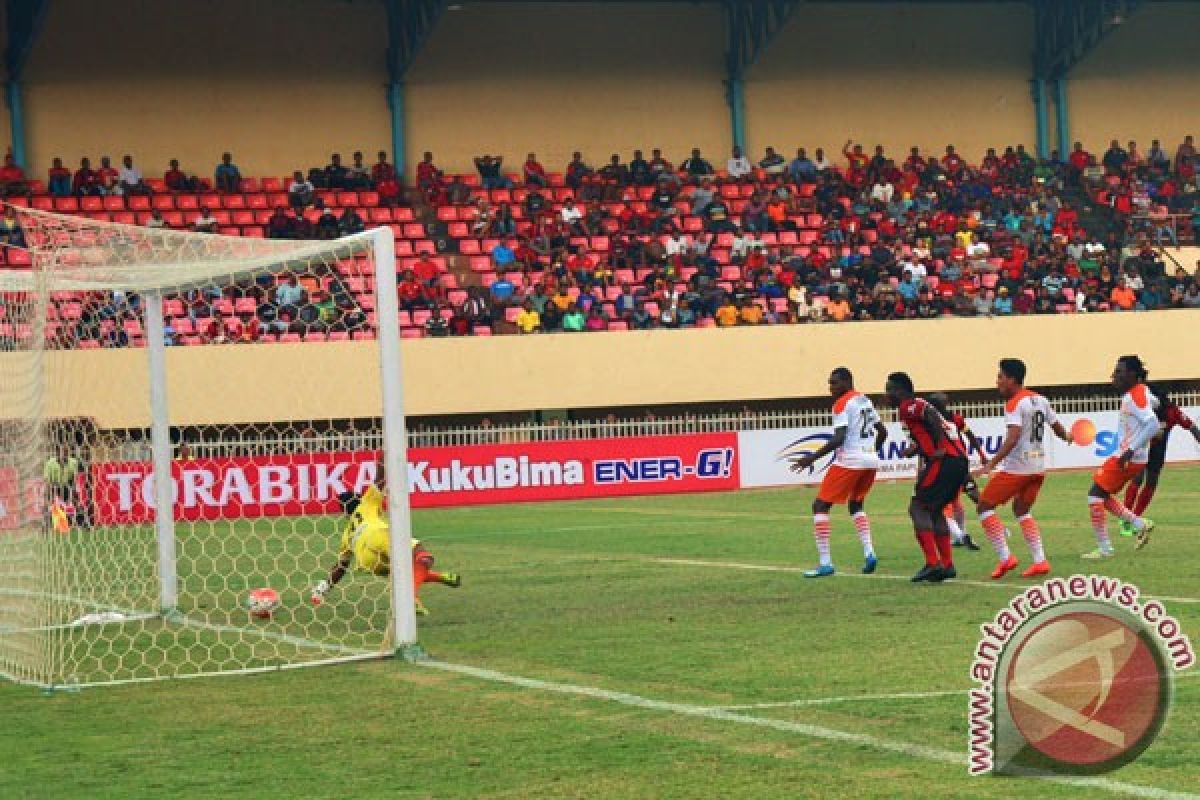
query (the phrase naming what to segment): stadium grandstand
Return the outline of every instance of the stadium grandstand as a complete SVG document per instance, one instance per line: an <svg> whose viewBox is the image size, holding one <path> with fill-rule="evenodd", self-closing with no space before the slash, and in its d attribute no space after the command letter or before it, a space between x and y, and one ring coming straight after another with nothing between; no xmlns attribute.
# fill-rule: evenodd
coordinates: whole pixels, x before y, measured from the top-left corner
<svg viewBox="0 0 1200 800"><path fill-rule="evenodd" d="M0 758L0 798L147 797L761 798L1194 798L1200 687L1188 633L1200 632L1192 523L1200 507L1200 375L1192 342L1200 308L1200 192L1195 57L1200 1L1163 0L0 0L5 89L0 121L0 672ZM1021 622L988 684L973 670L1014 594L1085 575L1125 590L1088 596L1090 618L1048 644L1026 621L1067 618L1069 602ZM967 779L966 743L987 728L1001 780ZM966 708L983 683L989 714Z"/></svg>
<svg viewBox="0 0 1200 800"><path fill-rule="evenodd" d="M392 161L379 124L319 161L235 160L216 151L247 152L233 136L219 148L173 147L170 133L143 149L104 134L116 149L98 151L56 133L26 144L24 130L43 131L55 112L39 101L37 33L42 27L54 50L55 24L70 13L70 4L17 3L10 58L10 92L12 145L0 176L0 189L12 207L0 222L4 265L19 269L31 263L16 210L23 206L125 224L253 237L324 240L386 224L396 237L402 334L406 337L562 332L1197 308L1200 296L1191 249L1199 216L1192 135L1156 130L1136 139L1145 121L1104 132L1086 120L1071 127L1064 66L1039 43L1033 50L1032 98L996 77L999 63L964 51L957 74L1004 109L993 140L975 130L934 140L928 130L911 132L913 91L895 91L892 110L864 97L884 118L903 113L904 126L861 125L860 109L838 109L846 139L830 138L828 120L817 129L778 94L757 85L775 80L793 37L809 24L832 25L861 12L861 4L770 4L678 6L629 4L634 13L682 16L699 28L727 28L725 88L733 143L714 145L713 119L689 141L664 117L659 134L651 121L658 108L626 109L621 115L642 135L582 139L512 137L464 150L421 135L430 124L419 115L441 66L422 67L425 39L436 58L441 37L467 36L517 15L511 3L484 3L448 7L438 3L400 4L387 20L404 46L389 48ZM377 325L372 286L352 264L317 274L291 275L168 299L169 342L177 345L370 339ZM145 342L140 298L94 294L56 298L48 338L54 347L135 347ZM1054 31L1062 22L1050 4L997 3L974 8L964 22L1005 24L1018 54L1033 47L1021 25ZM1100 34L1134 24L1157 30L1154 17L1180 13L1168 3L1136 15L1122 4L1108 4L1097 22ZM918 4L886 10L899 25L925 32L944 9ZM338 17L383 16L386 3L354 3L338 8ZM602 16L604 4L548 4L547 13ZM314 135L298 150L312 157L338 144ZM879 83L851 56L857 66L841 81ZM539 117L528 97L514 106L518 116ZM1057 147L1050 146L1049 100L1055 107ZM8 323L0 335L9 341L29 333ZM405 91L421 98L405 120ZM985 111L955 107L962 120ZM425 154L408 170L408 150ZM1085 76L1075 93L1092 92ZM475 117L504 116L499 107ZM989 84L979 84L985 60Z"/></svg>

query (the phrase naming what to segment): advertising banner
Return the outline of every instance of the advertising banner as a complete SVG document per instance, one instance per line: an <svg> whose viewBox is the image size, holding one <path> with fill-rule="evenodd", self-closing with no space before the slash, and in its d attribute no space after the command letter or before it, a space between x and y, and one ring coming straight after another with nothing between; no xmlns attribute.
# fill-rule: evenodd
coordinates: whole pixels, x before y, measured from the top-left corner
<svg viewBox="0 0 1200 800"><path fill-rule="evenodd" d="M833 430L826 428L791 428L785 429L740 432L738 439L741 486L745 488L774 486L819 484L833 456L826 457L800 475L789 468L794 458L816 451L830 439ZM1061 423L1074 434L1076 444L1068 445L1049 435L1047 462L1049 469L1080 469L1097 467L1107 458L1118 453L1118 414L1114 410L1089 414L1065 414L1060 416ZM888 438L883 450L878 480L915 478L917 460L900 457L908 440L898 422L888 426ZM994 455L1003 443L1005 428L1002 417L968 419L969 428L980 438L986 455ZM1176 429L1170 437L1167 462L1200 460L1200 447L1188 432ZM1200 418L1200 409L1187 407L1186 411L1192 419ZM980 456L972 455L972 466L979 466Z"/></svg>
<svg viewBox="0 0 1200 800"><path fill-rule="evenodd" d="M423 448L409 450L409 486L413 508L736 489L739 485L736 433ZM375 481L379 454L371 451L189 460L172 464L177 519L200 520L305 515L337 512L337 495L347 491L360 492ZM153 472L146 461L95 464L91 476L97 524L137 524L153 520Z"/></svg>

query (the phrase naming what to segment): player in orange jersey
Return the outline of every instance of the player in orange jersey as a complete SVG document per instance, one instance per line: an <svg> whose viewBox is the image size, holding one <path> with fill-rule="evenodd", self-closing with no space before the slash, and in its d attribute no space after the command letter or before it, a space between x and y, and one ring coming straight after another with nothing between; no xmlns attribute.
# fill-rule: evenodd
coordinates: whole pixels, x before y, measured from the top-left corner
<svg viewBox="0 0 1200 800"><path fill-rule="evenodd" d="M1132 526L1137 537L1136 549L1140 549L1148 543L1154 524L1151 520L1141 518L1113 496L1147 467L1151 442L1159 432L1160 423L1156 412L1161 402L1146 386L1147 370L1137 355L1127 355L1119 358L1112 376L1112 384L1122 395L1119 416L1119 456L1110 457L1094 474L1094 482L1088 494L1089 514L1099 547L1082 557L1089 560L1109 559L1115 554L1108 534L1105 512L1111 513Z"/></svg>
<svg viewBox="0 0 1200 800"><path fill-rule="evenodd" d="M834 432L829 441L819 449L794 461L791 470L798 472L808 469L821 458L830 453L836 454L823 479L813 506L814 533L819 559L817 568L804 572L805 577L822 577L835 574L830 549L831 520L828 513L835 504L846 504L856 528L864 554L863 573L869 574L875 571L877 561L873 548L869 519L864 508L864 501L873 485L879 463L878 452L886 440L886 430L870 399L854 389L853 376L846 367L838 367L832 371L828 381L831 395L835 398L833 409Z"/></svg>
<svg viewBox="0 0 1200 800"><path fill-rule="evenodd" d="M1046 398L1025 388L1026 365L1020 359L1006 358L999 362L997 387L1005 402L1006 436L997 453L983 464L979 474L986 475L996 470L984 488L977 505L981 523L998 557L998 564L991 577L997 580L1018 566L1018 561L1008 548L1004 526L995 513L996 508L1011 502L1024 538L1031 551L1032 565L1021 574L1025 578L1049 573L1050 565L1045 555L1039 527L1031 512L1044 481L1047 426L1061 440L1070 444L1072 439Z"/></svg>

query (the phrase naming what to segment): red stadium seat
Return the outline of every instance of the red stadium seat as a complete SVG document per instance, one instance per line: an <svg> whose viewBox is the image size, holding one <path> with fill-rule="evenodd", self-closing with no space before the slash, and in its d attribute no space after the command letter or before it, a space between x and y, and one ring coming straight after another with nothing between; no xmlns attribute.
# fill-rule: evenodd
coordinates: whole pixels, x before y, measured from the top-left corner
<svg viewBox="0 0 1200 800"><path fill-rule="evenodd" d="M116 196L110 195L103 198L103 209L110 211L124 211L126 207L124 196Z"/></svg>

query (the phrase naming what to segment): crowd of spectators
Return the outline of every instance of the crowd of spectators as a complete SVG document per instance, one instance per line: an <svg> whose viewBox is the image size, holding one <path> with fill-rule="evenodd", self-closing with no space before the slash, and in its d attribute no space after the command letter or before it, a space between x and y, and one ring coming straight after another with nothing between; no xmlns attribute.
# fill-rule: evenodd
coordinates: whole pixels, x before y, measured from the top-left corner
<svg viewBox="0 0 1200 800"><path fill-rule="evenodd" d="M1151 245L1163 242L1163 226L1129 224L1125 230L1109 230L1095 214L1089 231L1071 197L1091 204L1090 186L1148 188L1150 195L1191 216L1169 236L1200 223L1192 141L1189 136L1169 159L1156 141L1144 159L1131 141L1128 152L1114 144L1100 165L1078 145L1070 158L1035 159L1020 146L988 150L978 165L971 165L949 145L939 157L912 148L899 164L877 145L871 153L848 141L837 164L818 148L811 157L802 147L790 162L769 147L755 164L735 147L721 170L695 149L677 169L655 149L649 161L637 150L627 165L617 155L595 170L576 152L561 175L572 195L552 203L548 173L531 152L521 170L522 190L494 206L487 198L449 192L462 178L446 179L427 152L419 180L429 203L474 205L468 233L492 239L490 301L522 333L630 328L753 325L770 323L1137 310L1200 306L1200 287L1194 277ZM476 160L480 186L516 189L515 176L502 176L499 157L486 155ZM608 239L605 253L586 243L598 235ZM808 210L815 229L796 222Z"/></svg>
<svg viewBox="0 0 1200 800"><path fill-rule="evenodd" d="M1077 143L1069 157L1036 159L1020 145L986 151L978 164L969 163L952 145L936 156L913 147L902 158L847 141L837 159L801 147L790 160L769 146L756 161L735 147L719 167L696 148L677 166L656 149L594 167L577 151L559 174L550 171L530 152L517 172L506 171L504 157L485 153L474 160L477 176L447 175L427 152L416 168L413 195L407 196L385 152L369 167L357 151L347 166L336 152L325 166L295 172L264 230L273 238L329 239L363 230L368 224L355 207L327 208L320 194L326 190L374 190L384 206L411 202L430 219L444 207L461 208L462 230L446 238L487 244L478 283L453 292L434 259L422 255L398 279L399 302L408 327L436 337L508 330L529 333L977 316L1200 308L1200 282L1157 247L1192 235L1200 226L1194 143L1190 135L1169 154L1156 139L1144 154L1133 141L1122 147L1115 139L1099 158ZM171 338L219 342L320 333L354 334L370 326L358 295L331 272L301 286L295 274L182 298L184 330L169 330ZM130 155L115 169L106 155L95 170L87 157L73 173L56 157L45 184L52 195L132 195L168 192L241 192L244 175L226 152L209 179L186 173L174 159L160 182L147 182ZM126 345L139 313L136 299L117 295L87 297L74 334L113 346ZM0 171L0 195L29 193L31 183L9 155ZM0 220L0 244L23 246L21 229L9 208ZM205 209L191 227L216 232L217 220ZM163 216L155 210L146 225L164 228Z"/></svg>

